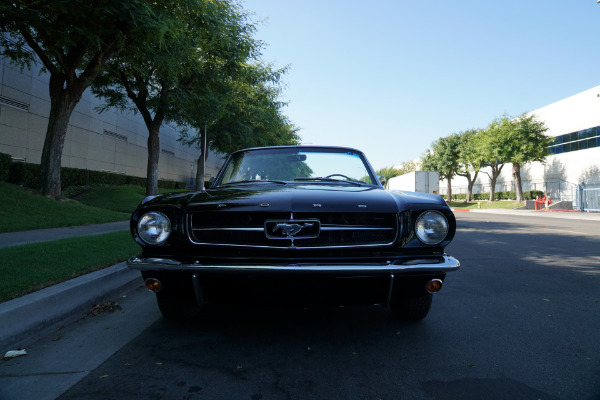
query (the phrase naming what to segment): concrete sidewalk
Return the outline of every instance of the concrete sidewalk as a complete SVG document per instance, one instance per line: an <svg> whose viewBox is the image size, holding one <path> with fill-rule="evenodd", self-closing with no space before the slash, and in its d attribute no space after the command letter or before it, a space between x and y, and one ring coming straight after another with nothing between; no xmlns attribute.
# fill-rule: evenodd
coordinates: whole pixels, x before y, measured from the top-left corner
<svg viewBox="0 0 600 400"><path fill-rule="evenodd" d="M571 219L595 221L600 222L600 213L592 213L569 211L561 211L557 210L553 211L517 210L503 209L467 209L453 208L452 212L468 212L483 213L519 216L523 217L542 218L565 219Z"/></svg>
<svg viewBox="0 0 600 400"><path fill-rule="evenodd" d="M31 344L47 331L75 321L86 315L95 305L117 300L111 297L116 295L124 290L143 284L139 271L129 269L124 262L116 265L75 278L0 304L0 358L7 352Z"/></svg>
<svg viewBox="0 0 600 400"><path fill-rule="evenodd" d="M11 246L15 246L39 242L49 241L72 237L107 233L129 229L129 220L100 224L68 227L45 229L17 232L0 233L0 248Z"/></svg>
<svg viewBox="0 0 600 400"><path fill-rule="evenodd" d="M0 358L7 351L33 343L43 332L81 318L96 304L109 301L117 292L142 283L139 271L128 269L124 262L111 267L90 273L0 304ZM129 220L103 224L7 233L0 234L0 248L61 239L71 237L102 234L129 229Z"/></svg>

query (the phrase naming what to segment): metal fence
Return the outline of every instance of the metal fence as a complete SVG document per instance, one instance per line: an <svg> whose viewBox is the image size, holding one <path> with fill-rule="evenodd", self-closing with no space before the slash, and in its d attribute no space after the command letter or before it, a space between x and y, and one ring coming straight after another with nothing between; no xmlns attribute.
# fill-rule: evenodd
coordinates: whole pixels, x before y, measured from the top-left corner
<svg viewBox="0 0 600 400"><path fill-rule="evenodd" d="M596 185L592 186L581 185L581 202L580 207L581 211L590 212L600 212L600 186Z"/></svg>
<svg viewBox="0 0 600 400"><path fill-rule="evenodd" d="M578 209L582 211L600 211L600 205L598 204L600 196L600 185L592 187L586 187L585 184L579 185L561 179L556 178L552 179L535 181L522 181L522 187L523 191L540 191L546 194L555 203L561 201L571 201L573 209ZM516 185L512 182L498 182L495 186L495 193L516 190ZM491 185L483 183L474 185L473 190L473 194L486 193L490 192ZM453 194L462 194L467 192L467 186L452 186ZM445 185L440 188L439 195L447 195L447 189Z"/></svg>
<svg viewBox="0 0 600 400"><path fill-rule="evenodd" d="M522 181L522 187L523 191L540 191L545 193L554 200L559 201L572 201L574 205L578 203L579 189L579 185L571 183L561 179L549 179L544 181ZM498 182L495 186L495 192L516 191L516 185L512 182ZM486 193L490 193L491 185L483 183L473 185L473 194ZM463 194L467 192L467 186L452 186L453 194ZM445 184L439 191L441 196L447 194L447 188Z"/></svg>
<svg viewBox="0 0 600 400"><path fill-rule="evenodd" d="M523 181L522 185L523 191L531 191L531 190L544 192L547 196L551 198L553 203L561 201L571 201L573 210L580 210L583 212L600 212L600 185L587 185L583 183L579 185L560 179L549 179L545 181ZM516 190L514 183L510 182L501 182L496 184L496 192ZM489 193L491 185L487 184L476 184L473 188L473 194L485 193ZM462 194L467 192L467 186L452 186L453 194ZM439 194L443 196L447 194L447 187L440 187Z"/></svg>
<svg viewBox="0 0 600 400"><path fill-rule="evenodd" d="M542 191L555 202L558 201L571 201L574 209L580 204L579 194L580 196L579 185L571 183L561 179L550 179L546 181L530 183L530 186L526 188L525 183L523 186L523 190L537 190Z"/></svg>

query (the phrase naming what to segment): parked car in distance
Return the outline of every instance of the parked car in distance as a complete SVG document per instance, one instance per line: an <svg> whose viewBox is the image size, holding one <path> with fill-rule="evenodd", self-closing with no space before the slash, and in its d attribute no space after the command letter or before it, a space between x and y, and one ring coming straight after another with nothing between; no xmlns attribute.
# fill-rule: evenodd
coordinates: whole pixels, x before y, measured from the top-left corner
<svg viewBox="0 0 600 400"><path fill-rule="evenodd" d="M435 194L385 191L362 151L349 148L314 146L283 146L241 150L232 154L225 163L210 188L203 191L150 196L142 201L131 216L131 233L142 249L141 254L128 260L128 266L141 271L147 288L155 292L159 308L166 319L184 320L196 315L204 302L293 306L352 305L380 304L389 308L397 318L417 321L428 315L432 302L432 294L440 290L447 273L459 269L460 263L443 251L453 238L456 230L455 217L443 199Z"/></svg>

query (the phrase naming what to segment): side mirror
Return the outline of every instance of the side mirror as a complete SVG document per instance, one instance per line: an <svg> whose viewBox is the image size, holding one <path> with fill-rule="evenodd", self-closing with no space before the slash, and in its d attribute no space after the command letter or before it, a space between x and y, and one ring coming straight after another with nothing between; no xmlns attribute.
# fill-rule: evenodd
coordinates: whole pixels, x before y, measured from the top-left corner
<svg viewBox="0 0 600 400"><path fill-rule="evenodd" d="M387 181L385 177L386 176L380 175L379 174L378 178L381 183L384 188L385 186Z"/></svg>

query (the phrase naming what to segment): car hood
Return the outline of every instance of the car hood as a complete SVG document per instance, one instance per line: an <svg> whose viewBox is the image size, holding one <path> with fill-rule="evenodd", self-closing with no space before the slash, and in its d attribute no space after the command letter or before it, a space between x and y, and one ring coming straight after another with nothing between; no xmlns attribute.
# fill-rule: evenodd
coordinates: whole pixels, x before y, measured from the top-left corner
<svg viewBox="0 0 600 400"><path fill-rule="evenodd" d="M192 211L220 210L286 212L398 212L410 208L411 204L423 204L445 206L445 202L439 196L416 193L406 193L386 191L378 187L361 187L346 185L300 184L283 185L275 183L262 183L253 185L241 185L234 187L222 187L200 192L161 196L149 202L144 206L163 205L172 205Z"/></svg>

